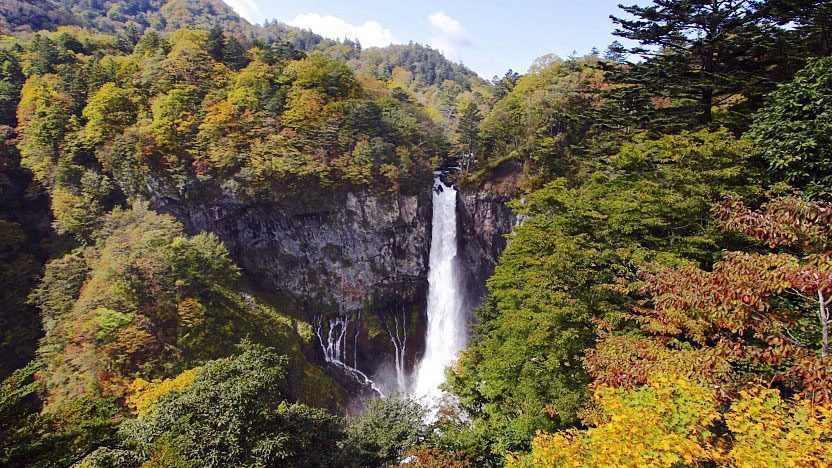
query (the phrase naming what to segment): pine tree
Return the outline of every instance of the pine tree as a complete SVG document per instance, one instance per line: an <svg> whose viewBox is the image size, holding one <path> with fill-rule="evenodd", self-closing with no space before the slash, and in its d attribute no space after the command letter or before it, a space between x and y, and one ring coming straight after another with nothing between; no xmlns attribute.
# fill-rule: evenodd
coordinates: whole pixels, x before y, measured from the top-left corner
<svg viewBox="0 0 832 468"><path fill-rule="evenodd" d="M227 40L223 50L222 61L231 68L235 70L239 70L246 66L248 62L246 55L246 51L243 45L235 37L231 36Z"/></svg>
<svg viewBox="0 0 832 468"><path fill-rule="evenodd" d="M772 0L774 15L781 24L791 23L794 27L793 31L797 42L804 49L796 52L800 54L820 56L827 56L832 55L832 3L827 0Z"/></svg>
<svg viewBox="0 0 832 468"><path fill-rule="evenodd" d="M626 50L621 42L615 40L608 46L603 56L604 60L613 63L624 63L626 60Z"/></svg>
<svg viewBox="0 0 832 468"><path fill-rule="evenodd" d="M39 34L36 34L31 42L30 51L31 52L28 66L25 71L27 75L31 75L36 74L40 75L50 73L54 71L54 67L59 61L60 57L60 53L56 44L50 39Z"/></svg>
<svg viewBox="0 0 832 468"><path fill-rule="evenodd" d="M224 55L224 51L226 47L226 41L222 27L217 24L214 24L209 31L206 48L210 56L217 61L223 60Z"/></svg>
<svg viewBox="0 0 832 468"><path fill-rule="evenodd" d="M654 0L650 6L620 6L632 19L610 16L618 28L614 34L620 37L639 42L639 46L631 48L626 52L642 56L643 62L634 65L625 78L625 82L648 88L654 95L667 98L675 109L687 114L694 113L701 124L709 124L713 121L712 109L719 99L748 91L769 81L769 69L784 59L779 49L784 31L775 23L769 1L730 0L718 1L706 0ZM770 86L763 86L767 92Z"/></svg>
<svg viewBox="0 0 832 468"><path fill-rule="evenodd" d="M139 30L135 22L130 22L124 30L117 35L117 48L123 52L128 53L132 52L135 45L139 42L140 36Z"/></svg>
<svg viewBox="0 0 832 468"><path fill-rule="evenodd" d="M472 164L478 149L479 125L482 119L477 103L471 102L464 109L458 125L462 155L462 161L465 171Z"/></svg>
<svg viewBox="0 0 832 468"><path fill-rule="evenodd" d="M509 69L502 78L496 76L491 80L495 87L494 91L494 95L498 100L504 97L510 93L520 78L519 74L510 69Z"/></svg>

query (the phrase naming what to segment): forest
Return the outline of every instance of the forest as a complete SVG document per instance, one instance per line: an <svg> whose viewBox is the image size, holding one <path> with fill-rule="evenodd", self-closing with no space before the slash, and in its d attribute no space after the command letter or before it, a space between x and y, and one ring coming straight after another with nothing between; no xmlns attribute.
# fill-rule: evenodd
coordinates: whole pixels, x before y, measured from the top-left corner
<svg viewBox="0 0 832 468"><path fill-rule="evenodd" d="M611 20L618 40L584 55L540 57L524 75L511 70L487 80L433 48L415 43L366 48L356 41L328 39L274 20L252 25L219 0L7 1L0 3L0 467L339 467L832 466L832 2L824 0L656 0L621 6ZM445 371L444 396L434 413L406 392L369 389L389 354L399 372L417 368L423 340L431 227L429 197L436 170L458 193L459 237L483 227L479 210L465 211L469 193L482 206L497 199L512 221L484 270L481 298L473 298L467 345ZM263 235L287 244L268 256ZM458 261L466 261L474 243L460 242ZM329 274L340 267L357 277L352 282ZM376 249L373 236L391 240Z"/></svg>

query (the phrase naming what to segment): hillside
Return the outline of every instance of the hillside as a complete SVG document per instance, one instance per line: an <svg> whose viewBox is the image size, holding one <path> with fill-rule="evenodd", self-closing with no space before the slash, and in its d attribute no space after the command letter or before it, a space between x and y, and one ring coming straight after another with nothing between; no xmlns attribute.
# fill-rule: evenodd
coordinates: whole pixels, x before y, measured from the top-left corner
<svg viewBox="0 0 832 468"><path fill-rule="evenodd" d="M301 51L319 51L350 64L358 73L364 73L408 91L422 104L428 108L434 120L448 129L448 134L453 140L465 107L473 101L484 113L492 103L490 85L462 65L449 61L440 52L418 44L397 45L363 50L351 41L332 41L310 31L293 27L276 20L267 21L262 25L253 25L238 15L221 0L147 0L143 1L63 2L48 0L26 1L10 0L0 5L0 31L20 33L54 29L60 26L76 26L105 33L118 34L122 41L135 42L147 28L166 33L185 27L194 27L207 30L218 26L242 45L243 50L257 42L262 43L284 42Z"/></svg>
<svg viewBox="0 0 832 468"><path fill-rule="evenodd" d="M62 26L78 26L108 33L122 33L132 26L138 34L148 27L161 31L172 31L185 26L193 26L209 28L217 23L226 30L245 37L255 32L256 28L246 22L221 0L151 0L133 1L67 2L51 0L21 1L11 0L0 5L4 30L15 32L50 30Z"/></svg>

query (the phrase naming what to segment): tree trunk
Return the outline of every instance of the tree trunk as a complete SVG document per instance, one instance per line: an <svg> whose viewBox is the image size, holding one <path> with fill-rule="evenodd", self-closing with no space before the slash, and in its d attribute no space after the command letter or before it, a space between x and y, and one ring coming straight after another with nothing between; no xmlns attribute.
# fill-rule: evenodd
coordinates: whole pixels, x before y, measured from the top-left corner
<svg viewBox="0 0 832 468"><path fill-rule="evenodd" d="M700 52L700 58L702 62L702 74L701 72L702 85L700 98L701 114L700 118L703 124L707 125L712 122L712 109L715 85L715 67L716 69L715 56L717 52L713 44L714 28L708 34L705 45Z"/></svg>
<svg viewBox="0 0 832 468"><path fill-rule="evenodd" d="M821 349L822 357L826 357L829 352L829 316L826 302L822 291L818 290L819 308L819 320L821 321L822 329L822 345Z"/></svg>
<svg viewBox="0 0 832 468"><path fill-rule="evenodd" d="M700 106L702 107L701 112L702 112L701 117L703 124L710 124L712 121L713 90L712 88L705 88L702 90Z"/></svg>

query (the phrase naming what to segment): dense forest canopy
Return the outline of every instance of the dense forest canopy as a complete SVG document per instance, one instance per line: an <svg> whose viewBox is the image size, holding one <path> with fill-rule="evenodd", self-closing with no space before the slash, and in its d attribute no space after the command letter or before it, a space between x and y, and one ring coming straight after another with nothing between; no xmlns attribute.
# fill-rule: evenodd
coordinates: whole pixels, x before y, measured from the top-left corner
<svg viewBox="0 0 832 468"><path fill-rule="evenodd" d="M822 0L697 1L659 0L623 7L612 19L619 42L582 57L543 56L523 75L511 71L488 82L430 47L413 43L365 50L357 41L335 41L274 21L252 26L219 0L18 2L0 4L0 389L0 465L7 466L723 466L827 466L832 464L832 249L832 45L832 5ZM448 398L433 420L419 403L394 396L370 401L356 413L347 390L323 366L310 316L260 292L216 234L189 231L182 219L153 210L159 199L202 206L222 200L272 206L322 206L348 192L396 198L426 192L436 167L453 167L447 179L475 196L498 191L518 219L488 281L467 348L446 374Z"/></svg>

